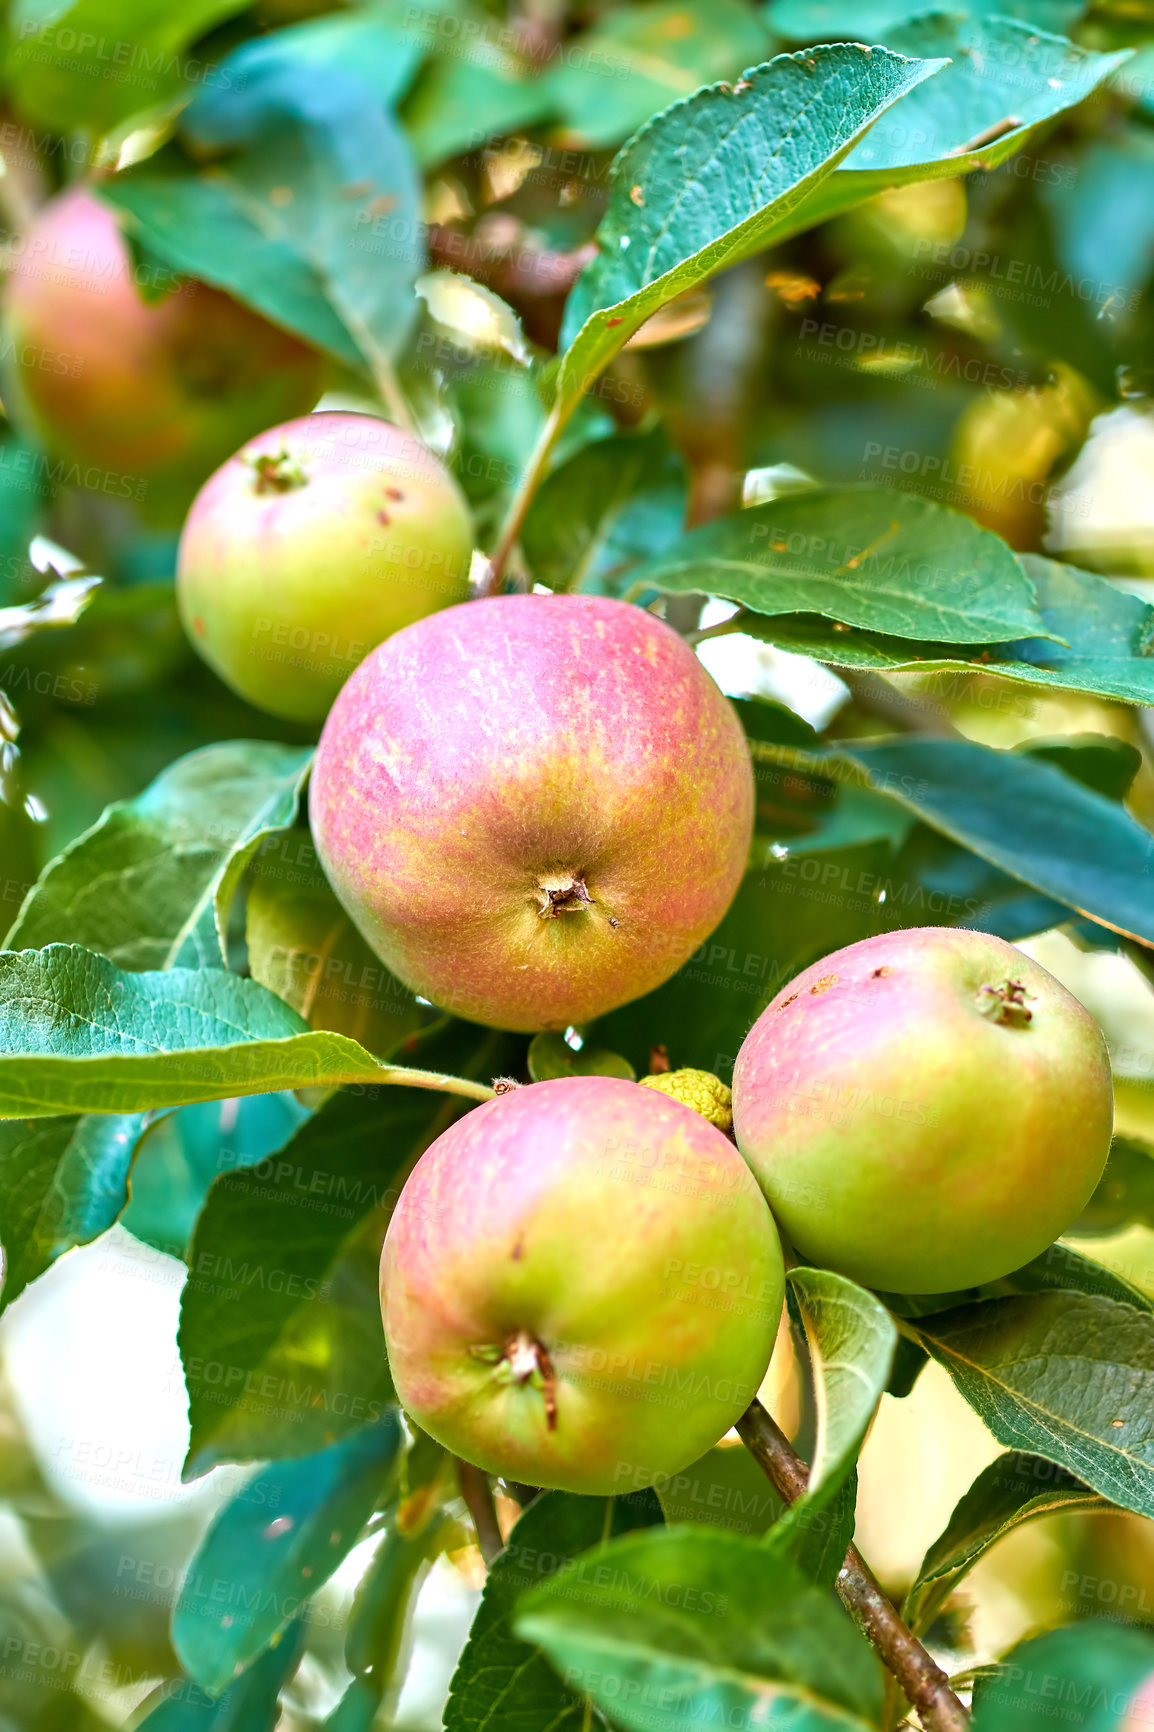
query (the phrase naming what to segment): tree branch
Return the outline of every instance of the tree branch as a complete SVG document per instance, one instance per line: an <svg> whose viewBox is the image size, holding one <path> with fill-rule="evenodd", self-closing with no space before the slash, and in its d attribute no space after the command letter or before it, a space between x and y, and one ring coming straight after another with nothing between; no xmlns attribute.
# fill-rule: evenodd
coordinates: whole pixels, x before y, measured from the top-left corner
<svg viewBox="0 0 1154 1732"><path fill-rule="evenodd" d="M489 574L481 593L486 596L500 593L506 565L518 540L521 529L537 488L544 476L552 450L563 424L558 398L544 423L536 445L509 506L490 560Z"/></svg>
<svg viewBox="0 0 1154 1732"><path fill-rule="evenodd" d="M850 1546L835 1584L838 1597L862 1630L917 1711L927 1732L966 1732L971 1723L967 1711L952 1690L948 1678L901 1619L856 1548ZM806 1490L809 1470L765 1408L755 1399L736 1426L740 1437L782 1498L793 1504Z"/></svg>
<svg viewBox="0 0 1154 1732"><path fill-rule="evenodd" d="M484 1471L460 1459L456 1462L461 1492L476 1530L478 1545L486 1566L490 1566L502 1550L504 1542L500 1531L492 1489L488 1476Z"/></svg>

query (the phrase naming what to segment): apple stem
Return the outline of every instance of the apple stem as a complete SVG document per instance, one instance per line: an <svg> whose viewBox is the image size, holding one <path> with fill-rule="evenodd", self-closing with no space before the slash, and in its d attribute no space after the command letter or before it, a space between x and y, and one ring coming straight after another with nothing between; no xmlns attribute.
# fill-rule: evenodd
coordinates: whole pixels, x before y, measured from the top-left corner
<svg viewBox="0 0 1154 1732"><path fill-rule="evenodd" d="M838 1596L917 1711L926 1732L968 1732L970 1716L950 1686L947 1676L904 1623L859 1552L851 1544L835 1584ZM764 1407L756 1398L736 1425L743 1442L784 1501L790 1504L802 1496L808 1487L809 1469Z"/></svg>
<svg viewBox="0 0 1154 1732"><path fill-rule="evenodd" d="M300 466L283 447L278 453L263 453L248 459L241 459L249 463L254 473L253 490L259 494L287 492L306 485L308 477Z"/></svg>
<svg viewBox="0 0 1154 1732"><path fill-rule="evenodd" d="M487 1567L491 1565L503 1548L503 1541L497 1516L495 1502L488 1475L477 1467L458 1458L457 1471L461 1493L475 1528L480 1552Z"/></svg>
<svg viewBox="0 0 1154 1732"><path fill-rule="evenodd" d="M525 1330L521 1330L511 1337L505 1348L504 1357L513 1380L520 1385L528 1383L543 1393L547 1430L554 1431L557 1425L556 1378L550 1357L543 1344Z"/></svg>
<svg viewBox="0 0 1154 1732"><path fill-rule="evenodd" d="M553 886L542 883L539 887L539 894L543 899L539 912L540 917L556 917L561 913L578 912L594 904L594 900L589 894L583 873L579 872L570 876L568 880Z"/></svg>
<svg viewBox="0 0 1154 1732"><path fill-rule="evenodd" d="M977 1007L981 1013L1000 1023L1021 1027L1029 1024L1032 1019L1032 1013L1025 1003L1026 994L1024 986L1020 981L1007 980L1004 984L996 987L987 984L980 987L977 999Z"/></svg>

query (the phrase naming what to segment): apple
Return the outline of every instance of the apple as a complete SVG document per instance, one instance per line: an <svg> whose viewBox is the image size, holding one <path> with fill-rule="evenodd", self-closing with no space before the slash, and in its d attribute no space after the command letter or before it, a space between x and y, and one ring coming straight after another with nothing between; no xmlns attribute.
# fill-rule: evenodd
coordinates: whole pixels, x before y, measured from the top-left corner
<svg viewBox="0 0 1154 1732"><path fill-rule="evenodd" d="M366 658L339 694L323 731L310 787L313 837L334 890L378 956L416 993L469 1019L515 1031L560 1029L592 1019L668 979L717 925L733 898L746 865L755 802L748 747L734 711L685 642L649 612L611 599L582 595L510 595L441 611L397 633Z"/></svg>
<svg viewBox="0 0 1154 1732"><path fill-rule="evenodd" d="M186 631L201 655L233 689L262 709L292 720L321 720L352 670L381 640L432 611L467 599L473 532L466 502L449 473L416 438L369 414L322 412L264 431L228 460L202 487L188 515L178 553L177 596Z"/></svg>
<svg viewBox="0 0 1154 1732"><path fill-rule="evenodd" d="M738 1053L733 1084L734 1133L783 1230L801 1255L871 1287L902 1294L957 1291L1003 1277L1043 1252L1079 1215L1097 1185L1107 1157L1112 1127L1111 1073L1105 1042L1093 1018L1057 979L997 936L961 929L919 928L876 936L841 949L801 973L778 994L755 1024Z"/></svg>
<svg viewBox="0 0 1154 1732"><path fill-rule="evenodd" d="M754 1180L731 1141L688 1106L623 1079L583 1075L516 1088L468 1113L426 1149L405 1186L387 1229L381 1260L381 1300L390 1367L401 1404L423 1429L465 1461L518 1482L594 1495L638 1489L678 1474L724 1434L754 1398L768 1366L783 1302L783 1264L774 1222Z"/></svg>
<svg viewBox="0 0 1154 1732"><path fill-rule="evenodd" d="M246 438L268 425L311 408L323 388L323 361L315 351L213 287L182 278L158 283L154 266L135 268L113 213L81 185L55 198L38 211L15 249L5 294L11 353L5 398L64 466L62 479L105 496L133 500L155 521L177 521L200 482ZM144 299L140 288L163 289L159 299Z"/></svg>

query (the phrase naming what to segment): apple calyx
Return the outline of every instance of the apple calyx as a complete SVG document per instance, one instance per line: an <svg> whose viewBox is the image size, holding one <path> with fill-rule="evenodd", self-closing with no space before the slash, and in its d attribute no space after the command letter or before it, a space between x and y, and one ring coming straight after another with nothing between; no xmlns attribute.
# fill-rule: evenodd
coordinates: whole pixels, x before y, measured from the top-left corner
<svg viewBox="0 0 1154 1732"><path fill-rule="evenodd" d="M554 918L564 913L579 912L594 904L594 900L590 895L582 871L569 875L558 875L554 881L549 882L544 879L539 883L538 892L542 899L538 915L543 918Z"/></svg>
<svg viewBox="0 0 1154 1732"><path fill-rule="evenodd" d="M1023 982L1008 979L1001 986L982 985L975 998L976 1007L981 1014L999 1023L1014 1027L1026 1027L1032 1020L1032 1012L1025 1003L1027 995Z"/></svg>
<svg viewBox="0 0 1154 1732"><path fill-rule="evenodd" d="M521 1329L509 1336L503 1345L489 1344L471 1347L469 1351L471 1356L493 1366L499 1382L533 1387L543 1394L547 1429L553 1432L557 1425L556 1377L549 1353L542 1343L527 1330Z"/></svg>
<svg viewBox="0 0 1154 1732"><path fill-rule="evenodd" d="M691 1108L717 1128L728 1134L733 1127L732 1090L711 1072L693 1068L683 1068L676 1070L661 1072L639 1079L640 1086L651 1088L672 1098Z"/></svg>
<svg viewBox="0 0 1154 1732"><path fill-rule="evenodd" d="M284 493L306 485L308 478L300 464L282 447L278 453L263 453L244 459L254 471L253 489L257 494Z"/></svg>

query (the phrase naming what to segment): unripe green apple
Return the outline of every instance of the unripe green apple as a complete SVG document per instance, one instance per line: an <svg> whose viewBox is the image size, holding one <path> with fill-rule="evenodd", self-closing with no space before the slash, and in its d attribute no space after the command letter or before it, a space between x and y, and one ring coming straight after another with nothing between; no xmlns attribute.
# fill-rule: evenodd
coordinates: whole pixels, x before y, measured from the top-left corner
<svg viewBox="0 0 1154 1732"><path fill-rule="evenodd" d="M737 1057L733 1088L735 1136L785 1233L803 1256L874 1288L903 1293L944 1293L999 1279L1039 1255L1076 1219L1096 1187L1108 1154L1112 1122L1111 1074L1105 1043L1094 1019L1058 981L1014 947L987 933L923 927L876 936L831 954L789 982L754 1025Z"/></svg>
<svg viewBox="0 0 1154 1732"><path fill-rule="evenodd" d="M427 1432L467 1462L517 1481L597 1496L633 1490L679 1473L722 1436L756 1395L769 1363L782 1305L785 1278L776 1228L753 1177L728 1139L688 1106L623 1079L590 1076L556 1079L513 1090L467 1114L426 1149L402 1192L386 1234L381 1263L381 1299L390 1366L401 1404Z"/></svg>
<svg viewBox="0 0 1154 1732"><path fill-rule="evenodd" d="M1109 574L1131 574L1148 581L1154 574L1154 418L1148 400L1126 402L1097 417L1077 458L1050 493L1048 501L1049 530L1043 542L1047 552L1074 565Z"/></svg>
<svg viewBox="0 0 1154 1732"><path fill-rule="evenodd" d="M64 479L103 496L132 500L154 520L176 521L199 485L244 439L271 423L308 410L323 388L323 361L317 353L228 296L202 283L175 278L162 286L148 280L149 267L136 271L113 213L81 186L45 204L16 246L4 296L13 353L4 396L30 422L52 454L65 459ZM141 287L167 289L158 299L143 299Z"/></svg>
<svg viewBox="0 0 1154 1732"><path fill-rule="evenodd" d="M734 711L682 639L647 611L612 600L583 595L517 595L477 601L433 615L391 637L362 663L337 698L322 735L311 786L312 832L332 887L368 941L396 975L421 996L473 1020L516 1031L555 1029L587 1021L655 987L676 970L725 915L746 866L753 814L753 781L748 749Z"/></svg>
<svg viewBox="0 0 1154 1732"><path fill-rule="evenodd" d="M189 512L178 552L177 595L185 628L199 652L230 686L259 707L289 719L320 720L357 664L383 639L430 612L467 598L472 539L469 510L451 475L417 439L384 421L365 414L322 412L265 431L227 461L203 486Z"/></svg>

